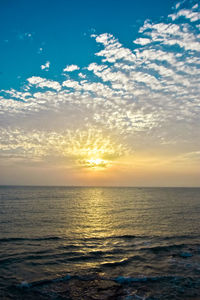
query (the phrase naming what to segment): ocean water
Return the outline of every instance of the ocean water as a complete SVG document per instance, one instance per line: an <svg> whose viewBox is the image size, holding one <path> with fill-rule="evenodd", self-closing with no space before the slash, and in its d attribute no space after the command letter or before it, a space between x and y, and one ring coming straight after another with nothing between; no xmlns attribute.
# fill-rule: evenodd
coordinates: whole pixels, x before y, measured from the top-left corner
<svg viewBox="0 0 200 300"><path fill-rule="evenodd" d="M110 298L104 293L103 299L153 299L184 299L188 293L196 299L200 299L199 291L200 263L200 188L157 188L57 187L1 187L0 188L0 299L26 299L26 296L20 298L21 293L31 293L37 287L37 299L44 297L44 286L47 294L49 284L63 281L69 286L71 280L88 281L85 290L93 279L112 281L120 285L125 292L121 292ZM174 298L165 298L169 294L173 292ZM76 289L77 284L71 284L71 289ZM78 299L75 295L65 299ZM79 299L89 299L86 292L84 297ZM52 294L48 294L46 299L50 299ZM41 294L41 285L43 290L43 294ZM54 298L56 292L54 287ZM178 298L181 294L183 298Z"/></svg>

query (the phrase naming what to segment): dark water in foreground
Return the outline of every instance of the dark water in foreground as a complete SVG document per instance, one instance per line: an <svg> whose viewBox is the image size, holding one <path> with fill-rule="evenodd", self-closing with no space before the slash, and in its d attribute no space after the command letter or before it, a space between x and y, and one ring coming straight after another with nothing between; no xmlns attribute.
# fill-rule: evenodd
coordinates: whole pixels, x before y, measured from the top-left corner
<svg viewBox="0 0 200 300"><path fill-rule="evenodd" d="M49 187L0 187L0 298L7 299L33 299L38 298L44 299L200 299L199 289L200 283L200 188L103 188ZM66 298L66 294L59 294L58 287L62 283L68 287L71 298ZM91 282L96 282L98 293L90 290L90 297L86 294ZM119 287L110 298L109 293L114 287L104 285L111 281ZM81 294L84 289L86 296L77 296L73 293L78 287ZM105 293L99 298L102 288ZM193 298L187 298L188 293ZM103 287L99 286L103 280ZM93 292L97 295L92 298ZM57 284L57 295L55 288Z"/></svg>

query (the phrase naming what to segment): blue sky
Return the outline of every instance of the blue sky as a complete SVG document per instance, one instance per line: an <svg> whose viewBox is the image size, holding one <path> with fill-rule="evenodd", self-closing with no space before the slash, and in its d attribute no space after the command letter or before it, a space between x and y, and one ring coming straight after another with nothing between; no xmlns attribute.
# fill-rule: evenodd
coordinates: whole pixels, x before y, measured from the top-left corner
<svg viewBox="0 0 200 300"><path fill-rule="evenodd" d="M133 48L132 40L136 37L138 29L145 20L149 18L155 20L169 13L174 1L160 1L156 0L148 1L117 0L103 1L74 1L64 0L55 1L49 0L37 1L13 1L1 1L0 19L1 35L1 45L0 70L1 74L0 87L4 89L11 88L19 88L23 81L31 75L44 75L39 66L47 61L51 61L51 66L48 76L54 77L59 75L66 64L77 64L84 67L94 60L94 55L96 48L94 41L90 39L90 34L95 32L99 34L108 32L118 37L125 46Z"/></svg>
<svg viewBox="0 0 200 300"><path fill-rule="evenodd" d="M0 41L1 45L0 68L0 165L1 171L0 184L40 184L107 185L200 186L200 55L200 8L197 0L170 1L116 1L1 1L0 18L1 25Z"/></svg>

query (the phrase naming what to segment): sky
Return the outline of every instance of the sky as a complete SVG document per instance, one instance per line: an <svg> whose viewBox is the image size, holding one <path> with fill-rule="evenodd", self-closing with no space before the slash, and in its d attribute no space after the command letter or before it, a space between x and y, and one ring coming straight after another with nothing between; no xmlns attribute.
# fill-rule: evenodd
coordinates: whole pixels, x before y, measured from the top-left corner
<svg viewBox="0 0 200 300"><path fill-rule="evenodd" d="M0 0L0 7L0 171L0 185L32 185L131 186L200 186L200 31L200 8L197 0L178 1L138 0L96 0L73 0L33 0Z"/></svg>

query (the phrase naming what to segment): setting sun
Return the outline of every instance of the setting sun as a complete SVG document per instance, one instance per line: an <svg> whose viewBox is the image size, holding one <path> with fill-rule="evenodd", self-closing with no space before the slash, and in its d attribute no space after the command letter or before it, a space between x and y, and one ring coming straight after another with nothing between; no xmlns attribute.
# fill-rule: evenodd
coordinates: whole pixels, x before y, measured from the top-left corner
<svg viewBox="0 0 200 300"><path fill-rule="evenodd" d="M107 168L110 164L110 162L99 158L96 159L92 158L94 159L90 159L86 161L86 165L90 168L95 169L103 169Z"/></svg>
<svg viewBox="0 0 200 300"><path fill-rule="evenodd" d="M54 137L50 138L51 142L51 147L54 143L54 149L56 148L59 156L67 157L71 157L71 163L81 168L85 168L93 170L103 170L108 168L117 163L119 159L127 155L128 149L123 145L118 142L113 138L109 136L104 134L101 130L97 130L94 128L90 128L89 130L83 131L79 130L74 134L68 131L68 132L56 137L56 141L54 141ZM46 147L48 143L48 139L46 145Z"/></svg>

